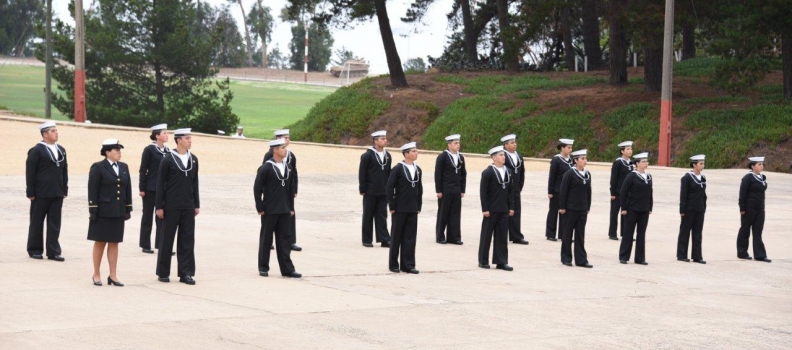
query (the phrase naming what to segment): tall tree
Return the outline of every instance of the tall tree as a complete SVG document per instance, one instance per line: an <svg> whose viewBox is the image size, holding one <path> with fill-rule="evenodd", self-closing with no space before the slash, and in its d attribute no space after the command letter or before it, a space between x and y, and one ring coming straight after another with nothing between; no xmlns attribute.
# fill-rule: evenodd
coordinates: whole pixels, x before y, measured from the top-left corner
<svg viewBox="0 0 792 350"><path fill-rule="evenodd" d="M662 86L662 71L665 15L665 6L664 1L658 0L631 0L624 14L626 18L632 18L625 27L627 32L631 33L630 38L632 43L638 48L643 50L645 62L644 69L644 82L646 91L660 91Z"/></svg>
<svg viewBox="0 0 792 350"><path fill-rule="evenodd" d="M516 37L516 30L510 24L511 15L509 13L509 7L508 0L496 0L499 29L499 36L504 49L502 60L507 71L515 72L518 68L519 53L519 49Z"/></svg>
<svg viewBox="0 0 792 350"><path fill-rule="evenodd" d="M609 64L610 74L609 83L613 85L622 85L628 83L627 66L627 35L624 24L624 12L628 4L628 0L611 0L608 11L609 31L609 43L610 47L609 56Z"/></svg>
<svg viewBox="0 0 792 350"><path fill-rule="evenodd" d="M262 0L257 0L257 4L253 6L249 12L248 20L247 24L251 29L261 41L262 46L261 51L262 68L266 68L268 66L267 57L267 50L268 42L271 41L271 36L275 23L271 13L270 7L262 5Z"/></svg>
<svg viewBox="0 0 792 350"><path fill-rule="evenodd" d="M478 38L474 25L473 16L471 8L470 0L455 0L451 12L447 16L450 21L454 21L457 13L461 10L464 44L463 46L465 59L469 62L476 62L478 58L477 50ZM420 22L423 18L428 10L430 5L436 0L414 0L407 11L405 17L400 19L406 23L411 23ZM452 26L457 25L454 22Z"/></svg>
<svg viewBox="0 0 792 350"><path fill-rule="evenodd" d="M352 51L348 50L344 45L340 48L335 50L334 54L335 58L332 59L332 63L337 66L342 66L346 61L354 59L361 60L362 58L355 55Z"/></svg>
<svg viewBox="0 0 792 350"><path fill-rule="evenodd" d="M367 21L376 16L379 27L390 75L391 85L395 87L404 87L408 85L394 40L386 7L386 0L328 0L323 3L323 10L316 13L314 19L325 25L330 24L343 27L347 27L358 21ZM302 8L314 0L289 0L288 12L293 16L297 16Z"/></svg>
<svg viewBox="0 0 792 350"><path fill-rule="evenodd" d="M6 54L20 57L24 55L25 48L29 47L30 39L35 36L34 25L42 22L45 18L45 14L44 3L39 0L0 0L0 54Z"/></svg>
<svg viewBox="0 0 792 350"><path fill-rule="evenodd" d="M329 31L322 30L318 24L313 22L308 22L311 24L309 28L308 71L325 71L332 55L332 48L334 41ZM291 55L289 61L292 69L298 70L302 70L304 65L305 45L304 39L305 35L304 21L300 21L299 23L291 28L292 35L292 39L289 44L289 48Z"/></svg>
<svg viewBox="0 0 792 350"><path fill-rule="evenodd" d="M581 0L582 22L582 31L585 53L588 59L589 70L596 70L602 68L602 50L600 44L600 38L599 13L601 12L603 2L596 0Z"/></svg>
<svg viewBox="0 0 792 350"><path fill-rule="evenodd" d="M227 6L223 6L218 12L214 25L214 29L218 35L212 60L213 65L219 67L243 67L246 63L247 55L247 51L235 19L231 14L230 10Z"/></svg>
<svg viewBox="0 0 792 350"><path fill-rule="evenodd" d="M560 10L561 14L561 25L560 30L563 37L565 61L567 66L567 69L571 71L574 70L575 60L575 53L573 45L572 30L572 18L570 6L567 2Z"/></svg>
<svg viewBox="0 0 792 350"><path fill-rule="evenodd" d="M247 66L252 68L253 64L253 60L252 55L254 50L251 39L250 32L246 24L244 27L245 38L247 51ZM227 0L233 3L237 3L240 9L242 16L243 23L247 24L248 22L246 15L244 6L241 0Z"/></svg>

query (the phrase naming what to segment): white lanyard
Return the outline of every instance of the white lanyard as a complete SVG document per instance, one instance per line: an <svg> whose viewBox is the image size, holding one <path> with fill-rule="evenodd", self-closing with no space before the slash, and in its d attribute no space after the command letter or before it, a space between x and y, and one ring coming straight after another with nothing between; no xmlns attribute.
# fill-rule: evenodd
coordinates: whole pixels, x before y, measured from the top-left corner
<svg viewBox="0 0 792 350"><path fill-rule="evenodd" d="M513 163L514 169L515 174L519 172L519 168L522 167L523 161L522 163L521 157L518 156L517 152L511 153L512 152L506 152L508 155L511 162ZM514 155L514 158L512 158L512 154Z"/></svg>
<svg viewBox="0 0 792 350"><path fill-rule="evenodd" d="M763 175L761 173L758 175L753 172L749 172L752 176L764 186L766 187L767 185L766 180L763 179Z"/></svg>
<svg viewBox="0 0 792 350"><path fill-rule="evenodd" d="M645 172L644 174L646 175L645 177L636 170L637 171L632 171L637 175L648 185L651 180L651 176L650 174Z"/></svg>
<svg viewBox="0 0 792 350"><path fill-rule="evenodd" d="M284 160L284 176L282 176L278 170L277 164L276 164L272 158L266 162L271 163L274 170L276 174L277 180L281 181L281 185L285 187L285 181L289 179L290 172L286 162Z"/></svg>
<svg viewBox="0 0 792 350"><path fill-rule="evenodd" d="M59 160L57 155L52 152L48 146L44 141L39 142L44 145L51 160L55 163L57 167L59 167L61 162L64 162L62 161L66 159L64 154L57 145L56 143L55 146L59 155L63 156L63 160Z"/></svg>
<svg viewBox="0 0 792 350"><path fill-rule="evenodd" d="M383 151L383 156L380 160L379 153L376 149L377 148L372 147L371 149L374 153L375 157L376 158L378 163L381 167L382 170L384 170L384 168L387 163L387 151Z"/></svg>
<svg viewBox="0 0 792 350"><path fill-rule="evenodd" d="M496 178L499 184L501 184L502 188L505 189L507 184L510 182L510 177L507 171L506 172L504 168L504 175L502 180L500 177L500 171L494 165L494 164L489 165L491 166L493 170L496 174Z"/></svg>
<svg viewBox="0 0 792 350"><path fill-rule="evenodd" d="M403 170L405 174L405 178L411 183L412 187L415 187L416 183L421 180L420 179L420 175L418 172L417 166L413 165L408 165L404 162L402 160L401 164L402 163ZM412 180L408 170L407 167L409 166L414 167L415 175L416 180Z"/></svg>
<svg viewBox="0 0 792 350"><path fill-rule="evenodd" d="M565 163L570 169L574 168L574 164L571 160L571 158L564 158L561 154L557 154L556 157L558 157L564 161L564 165Z"/></svg>
<svg viewBox="0 0 792 350"><path fill-rule="evenodd" d="M168 147L163 145L163 151L162 149L161 151L156 142L152 142L152 144L157 152L163 155L163 156L167 154L169 151Z"/></svg>
<svg viewBox="0 0 792 350"><path fill-rule="evenodd" d="M628 171L633 171L633 167L635 167L631 164L630 164L629 160L625 160L624 158L617 158L617 160L621 161L622 164L627 168L628 168Z"/></svg>
<svg viewBox="0 0 792 350"><path fill-rule="evenodd" d="M172 150L171 153L172 158L176 164L179 169L184 172L185 176L187 176L189 171L191 171L192 167L193 167L193 163L191 160L191 155L188 149L187 154L187 159L188 159L187 163L189 163L189 168L183 167L181 166L179 160L178 162L174 153L178 152L176 150Z"/></svg>
<svg viewBox="0 0 792 350"><path fill-rule="evenodd" d="M582 180L584 185L587 184L587 180L590 179L590 176L587 170L585 169L582 171L584 172L582 176L579 171L576 169L574 169L574 173Z"/></svg>
<svg viewBox="0 0 792 350"><path fill-rule="evenodd" d="M703 189L706 182L702 174L702 179L700 182L697 178L694 172L692 171L691 171L688 173L695 183L698 184Z"/></svg>
<svg viewBox="0 0 792 350"><path fill-rule="evenodd" d="M446 150L445 152L447 153L455 169L455 173L458 173L459 169L461 169L461 164L462 162L460 157L458 153L457 152L457 157L458 161L456 162L454 162L455 158L454 157L450 152L451 151Z"/></svg>

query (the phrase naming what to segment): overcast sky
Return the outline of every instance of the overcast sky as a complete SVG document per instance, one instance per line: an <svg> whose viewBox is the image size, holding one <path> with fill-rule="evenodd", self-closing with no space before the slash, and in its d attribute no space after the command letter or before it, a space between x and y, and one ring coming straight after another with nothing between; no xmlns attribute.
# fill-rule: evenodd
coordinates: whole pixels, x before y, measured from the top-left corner
<svg viewBox="0 0 792 350"><path fill-rule="evenodd" d="M407 0L389 0L387 4L390 21L399 55L403 64L408 58L421 57L426 60L426 55L439 56L442 52L447 37L450 33L445 15L451 8L453 0L438 0L433 4L424 20L422 25L401 23L400 19L405 13L411 2ZM387 64L376 18L372 21L358 24L354 29L346 30L332 29L334 40L334 50L343 46L357 55L363 57L371 63L370 72L374 74L387 73ZM290 24L281 22L277 18L282 8L287 4L287 0L263 0L263 4L272 8L272 13L277 22L268 51L272 49L277 44L282 52L288 51L288 44L291 39ZM68 6L69 0L53 0L53 7L56 17L73 24L73 20L68 12ZM242 16L238 5L235 0L231 7L231 12L237 20L240 30L242 30ZM257 0L242 0L246 13ZM228 0L206 0L215 6L228 3ZM84 0L84 6L89 7L94 1Z"/></svg>

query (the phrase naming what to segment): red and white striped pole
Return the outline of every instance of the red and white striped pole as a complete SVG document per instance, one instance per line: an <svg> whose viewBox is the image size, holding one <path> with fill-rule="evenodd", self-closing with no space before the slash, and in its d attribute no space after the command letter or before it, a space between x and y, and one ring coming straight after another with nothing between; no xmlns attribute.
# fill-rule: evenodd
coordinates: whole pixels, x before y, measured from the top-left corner
<svg viewBox="0 0 792 350"><path fill-rule="evenodd" d="M308 62L308 58L309 36L309 24L306 15L306 20L304 20L305 37L304 42L304 80L307 84Z"/></svg>
<svg viewBox="0 0 792 350"><path fill-rule="evenodd" d="M84 25L83 0L75 0L75 59L74 76L75 80L74 91L74 122L85 122L86 118L85 93L85 74L84 51Z"/></svg>
<svg viewBox="0 0 792 350"><path fill-rule="evenodd" d="M673 55L674 23L674 0L666 0L664 35L663 64L661 102L660 128L659 139L658 165L663 166L670 166L671 138L672 100Z"/></svg>

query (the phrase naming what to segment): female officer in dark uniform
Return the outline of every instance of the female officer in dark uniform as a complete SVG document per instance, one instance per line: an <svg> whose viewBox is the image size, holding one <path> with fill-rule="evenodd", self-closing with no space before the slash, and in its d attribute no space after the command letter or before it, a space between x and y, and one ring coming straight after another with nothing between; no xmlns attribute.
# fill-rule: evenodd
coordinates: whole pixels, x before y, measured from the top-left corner
<svg viewBox="0 0 792 350"><path fill-rule="evenodd" d="M625 264L630 259L633 243L633 236L636 231L635 264L648 265L645 259L645 235L649 217L653 208L653 181L651 175L645 170L648 166L648 153L644 152L634 156L635 162L635 170L627 176L620 191L620 205L624 219L622 229L622 237L619 254L620 263Z"/></svg>
<svg viewBox="0 0 792 350"><path fill-rule="evenodd" d="M162 220L156 217L154 213L157 179L160 164L164 156L171 152L165 144L168 140L167 124L160 124L150 128L151 132L150 138L152 143L145 147L142 154L139 173L139 187L140 195L143 200L143 213L141 218L140 235L139 245L143 253L153 254L151 240L152 218L156 225L155 242L154 247L157 247L160 239L160 229Z"/></svg>
<svg viewBox="0 0 792 350"><path fill-rule="evenodd" d="M109 285L123 286L123 283L119 282L116 273L118 254L118 243L123 242L125 220L131 218L132 202L132 191L130 173L127 164L119 162L123 147L117 139L108 139L103 142L101 154L105 159L95 163L91 167L88 182L88 193L90 220L88 234L88 239L94 241L93 255L94 273L92 277L94 285L101 286L100 266L105 247L107 245L107 254L110 271L107 281Z"/></svg>
<svg viewBox="0 0 792 350"><path fill-rule="evenodd" d="M677 260L687 262L691 261L687 258L688 244L692 232L692 245L691 256L694 262L702 264L706 264L702 257L702 233L706 208L706 178L701 172L705 166L705 155L696 155L690 158L692 170L681 178L680 203L680 208L681 222L677 248Z"/></svg>
<svg viewBox="0 0 792 350"><path fill-rule="evenodd" d="M750 172L744 176L741 182L739 196L739 205L741 217L741 226L738 233L737 242L737 254L739 259L752 259L748 254L749 236L753 230L753 245L754 259L758 261L771 262L767 256L762 238L762 234L765 217L765 192L767 188L766 176L760 173L764 170L764 157L750 157L749 162Z"/></svg>
<svg viewBox="0 0 792 350"><path fill-rule="evenodd" d="M561 152L551 159L548 181L548 189L549 209L546 222L546 239L552 241L557 241L556 236L561 237L560 230L557 230L559 219L559 205L558 200L562 178L566 172L575 166L570 156L574 140L568 139L560 139L557 149Z"/></svg>

